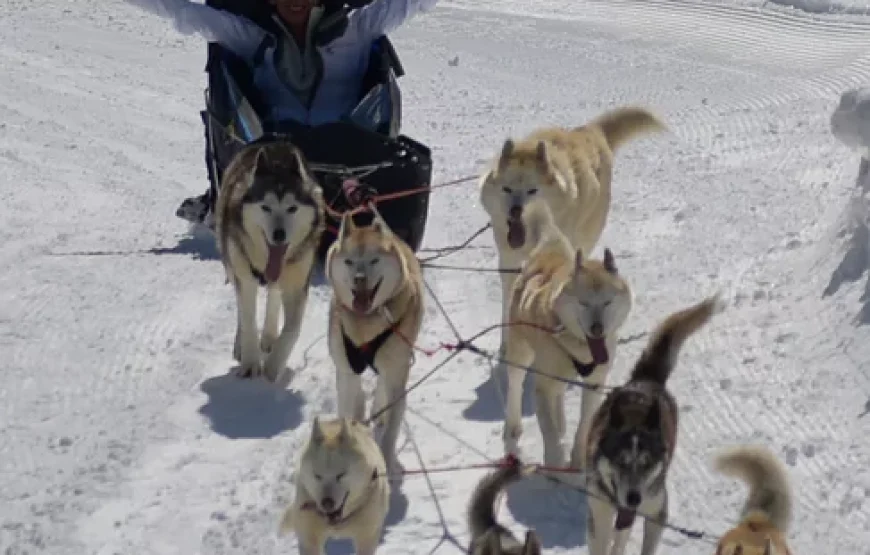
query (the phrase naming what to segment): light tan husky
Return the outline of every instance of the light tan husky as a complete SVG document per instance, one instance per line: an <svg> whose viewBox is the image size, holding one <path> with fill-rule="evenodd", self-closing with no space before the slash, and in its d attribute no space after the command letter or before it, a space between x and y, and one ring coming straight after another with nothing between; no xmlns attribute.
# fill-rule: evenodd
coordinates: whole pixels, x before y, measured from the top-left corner
<svg viewBox="0 0 870 555"><path fill-rule="evenodd" d="M330 311L328 338L329 350L337 372L336 379L339 415L364 420L365 402L361 376L368 366L379 375L372 408L373 414L389 406L377 419L377 428L380 444L390 470L394 469L396 442L407 404L403 393L408 381L413 352L423 319L423 281L421 268L414 252L395 234L374 208L374 215L371 225L358 227L350 216L343 217L337 239L326 254L327 276L333 290Z"/></svg>
<svg viewBox="0 0 870 555"><path fill-rule="evenodd" d="M311 274L319 241L325 226L325 206L321 188L313 177L301 152L290 143L282 140L246 145L231 161L223 177L216 206L216 229L221 254L228 279L233 284L237 302L237 325L233 354L240 363L239 375L245 377L265 376L273 381L278 378L297 340L307 301ZM267 287L267 300L262 336L258 339L256 300L259 286ZM278 319L283 304L284 323L279 336ZM269 354L261 363L261 349Z"/></svg>
<svg viewBox="0 0 870 555"><path fill-rule="evenodd" d="M619 331L633 307L633 293L627 280L618 272L612 251L605 249L602 260L587 259L581 250L574 251L568 241L554 225L547 206L536 206L529 211L530 228L539 243L523 266L509 297L509 325L505 331L508 340L506 358L513 364L501 363L509 375L504 438L506 453L518 455L518 442L522 432L521 405L525 367L532 367L537 371L534 375L537 419L544 441L544 461L547 466L564 466L564 455L561 440L565 432L564 399L566 384L563 380L581 380L590 386L604 386L615 355ZM584 387L580 422L575 435L571 458L571 467L582 468L585 460L585 440L593 415L604 393Z"/></svg>
<svg viewBox="0 0 870 555"><path fill-rule="evenodd" d="M749 486L748 497L741 512L741 521L718 540L716 555L791 555L786 536L791 522L794 499L786 467L769 448L758 445L745 444L725 449L716 456L715 467L721 473L741 479Z"/></svg>
<svg viewBox="0 0 870 555"><path fill-rule="evenodd" d="M587 254L592 253L607 222L611 201L611 186L614 153L617 148L642 133L666 130L665 125L648 110L637 107L624 107L604 113L585 125L573 128L551 127L539 129L520 140L507 139L492 166L481 178L480 199L492 225L501 270L518 269L536 244L527 237L524 212L535 204L546 204L553 215L555 224L573 248ZM508 319L508 299L516 274L502 271L503 307L503 321ZM499 357L505 356L505 334L503 330Z"/></svg>
<svg viewBox="0 0 870 555"><path fill-rule="evenodd" d="M298 539L300 553L304 555L323 555L325 542L330 538L352 538L359 555L374 555L378 546L389 507L390 489L384 458L368 427L345 418L323 421L315 416L310 436L302 451L295 474L296 496L285 512L279 528L279 536L293 529Z"/></svg>

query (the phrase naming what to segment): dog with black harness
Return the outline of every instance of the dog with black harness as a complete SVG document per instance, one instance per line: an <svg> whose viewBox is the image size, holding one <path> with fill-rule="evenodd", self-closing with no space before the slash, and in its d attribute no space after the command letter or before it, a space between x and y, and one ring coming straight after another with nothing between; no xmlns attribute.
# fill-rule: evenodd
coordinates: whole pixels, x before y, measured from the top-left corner
<svg viewBox="0 0 870 555"><path fill-rule="evenodd" d="M379 376L371 409L375 419L375 432L390 472L395 469L397 439L406 408L404 393L409 377L414 345L420 332L424 311L424 286L420 263L409 246L393 232L373 205L368 205L374 217L369 225L361 226L356 224L350 211L343 215L337 237L326 254L326 275L333 292L329 314L328 337L329 352L335 365L339 416L364 420L366 402L362 385L362 375L368 367Z"/></svg>

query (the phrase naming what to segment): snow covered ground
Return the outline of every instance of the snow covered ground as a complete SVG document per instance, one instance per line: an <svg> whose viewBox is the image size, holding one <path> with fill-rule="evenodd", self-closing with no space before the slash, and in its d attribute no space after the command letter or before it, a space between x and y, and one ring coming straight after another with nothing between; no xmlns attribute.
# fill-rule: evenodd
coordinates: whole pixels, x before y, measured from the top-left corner
<svg viewBox="0 0 870 555"><path fill-rule="evenodd" d="M626 336L612 380L619 383L646 340L641 335L666 314L723 287L733 305L687 345L671 384L682 409L680 439L670 480L672 522L714 537L733 523L746 492L741 485L710 472L710 456L719 447L743 441L767 443L788 462L798 498L792 539L795 553L870 553L869 418L859 418L870 395L870 289L866 217L856 180L859 157L830 134L829 117L844 90L870 82L870 19L763 8L755 1L443 0L437 10L393 36L404 62L405 132L433 146L437 183L476 173L506 137L546 123L578 124L613 106L636 102L660 112L674 133L636 141L617 154L614 210L601 245L613 248L638 297ZM0 5L0 356L0 554L295 554L295 540L275 538L277 518L292 495L292 466L313 414L334 412L334 374L324 345L326 288L314 289L300 345L289 361L299 372L286 390L229 378L234 302L211 242L190 236L173 213L181 198L205 188L201 126L204 44L116 0L8 0ZM400 458L407 469L480 463L501 457L501 406L485 360L465 352L412 393ZM484 470L407 476L394 501L381 553L455 553L467 540L464 513L468 493ZM536 526L550 553L584 552L585 503L581 494L535 479L513 486L499 515L518 530ZM499 319L497 275L430 269L426 277L464 337ZM425 248L458 244L486 221L473 183L434 193ZM422 348L453 340L449 325L430 300ZM668 531L661 552L679 555L712 553L712 545ZM490 237L444 262L490 267L496 265ZM529 411L523 445L532 456L540 457L539 432ZM417 379L446 355L419 356L411 379ZM578 417L579 391L569 393L569 423ZM329 553L347 553L347 542L335 542ZM494 350L497 333L478 342ZM639 549L639 527L629 549Z"/></svg>

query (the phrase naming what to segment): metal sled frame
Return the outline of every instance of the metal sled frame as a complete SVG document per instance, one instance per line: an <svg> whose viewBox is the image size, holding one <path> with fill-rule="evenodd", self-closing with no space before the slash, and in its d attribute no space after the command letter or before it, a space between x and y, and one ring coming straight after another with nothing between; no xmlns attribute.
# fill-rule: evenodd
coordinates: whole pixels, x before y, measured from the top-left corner
<svg viewBox="0 0 870 555"><path fill-rule="evenodd" d="M348 178L355 178L375 196L428 187L431 181L432 168L430 148L400 133L401 117L401 96L397 81L404 71L388 38L382 35L373 43L371 60L359 97L362 104L370 94L378 113L386 109L388 116L373 130L349 121L312 126L291 122L282 123L280 129L265 129L260 114L265 113L258 96L251 86L251 71L245 63L219 44L209 42L207 64L208 86L204 93L205 109L201 113L205 129L207 168L214 200L225 167L242 146L264 140L285 137L302 150L315 176L322 185L327 203L338 212L353 208L343 194L341 183ZM392 229L416 252L421 246L428 215L429 190L378 204L378 210ZM249 0L207 0L210 5L245 15L271 29L268 12ZM321 261L332 242L340 222L328 215L327 226L320 248ZM353 217L358 224L365 225L372 218L369 212L360 212Z"/></svg>

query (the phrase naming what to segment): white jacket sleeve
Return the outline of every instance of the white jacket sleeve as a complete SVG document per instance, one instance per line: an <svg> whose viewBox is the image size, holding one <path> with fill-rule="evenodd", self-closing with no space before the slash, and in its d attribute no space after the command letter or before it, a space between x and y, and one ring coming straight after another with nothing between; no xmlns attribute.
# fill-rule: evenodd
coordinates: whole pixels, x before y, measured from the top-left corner
<svg viewBox="0 0 870 555"><path fill-rule="evenodd" d="M375 38L383 34L387 34L399 27L407 20L420 13L432 10L439 0L374 0L373 2L357 10L352 14L353 24L360 35L366 37Z"/></svg>
<svg viewBox="0 0 870 555"><path fill-rule="evenodd" d="M185 35L199 35L210 42L217 42L242 58L250 60L267 34L262 28L246 18L202 4L193 3L188 0L126 0L126 2L146 11L171 20L178 31Z"/></svg>

